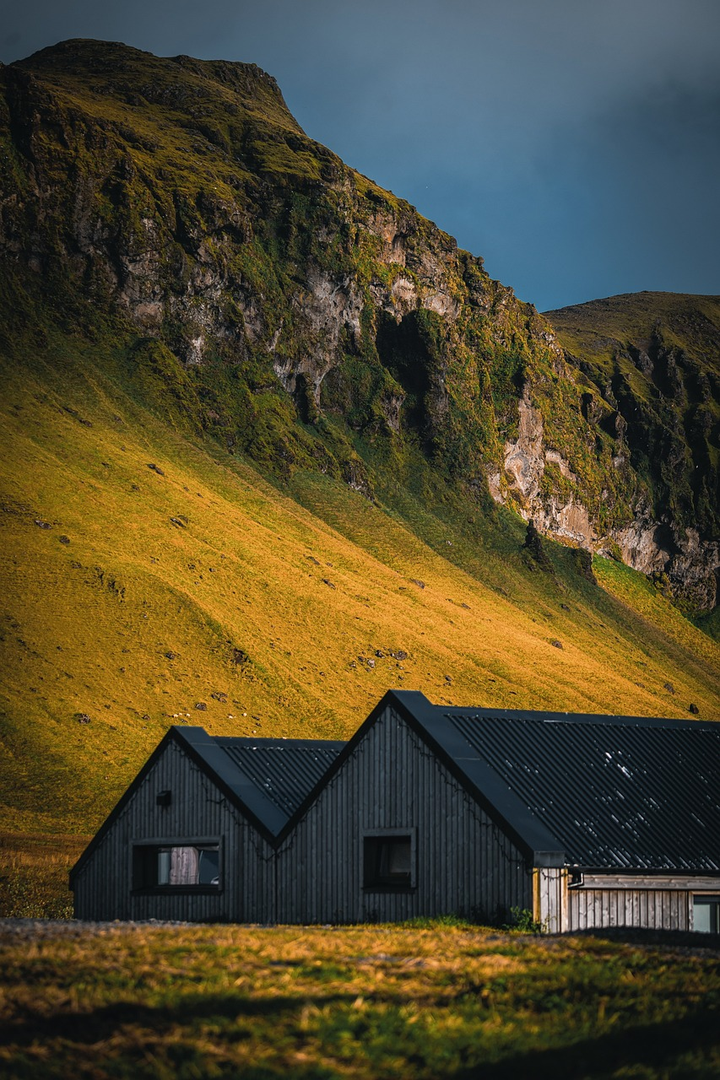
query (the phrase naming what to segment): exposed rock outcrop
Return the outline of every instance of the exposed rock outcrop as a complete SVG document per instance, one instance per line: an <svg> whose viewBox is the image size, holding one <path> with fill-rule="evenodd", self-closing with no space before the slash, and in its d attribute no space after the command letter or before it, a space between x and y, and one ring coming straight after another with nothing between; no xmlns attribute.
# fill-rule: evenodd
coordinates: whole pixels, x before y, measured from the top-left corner
<svg viewBox="0 0 720 1080"><path fill-rule="evenodd" d="M346 167L333 153L309 139L290 114L273 79L252 65L159 58L122 46L98 42L67 42L0 70L1 199L0 260L8 284L3 302L25 325L55 319L96 334L99 317L123 328L138 384L160 395L164 408L278 472L301 466L331 473L372 498L372 475L353 444L355 438L386 441L401 479L416 448L452 483L475 495L488 487L493 498L533 520L540 531L590 550L613 550L644 573L666 575L668 587L696 608L713 607L718 563L717 434L720 411L717 366L702 362L709 329L693 325L689 347L654 326L638 335L603 326L599 338L611 347L556 334L548 321L487 274L481 262L403 201ZM562 313L551 313L562 335L567 328Z"/></svg>

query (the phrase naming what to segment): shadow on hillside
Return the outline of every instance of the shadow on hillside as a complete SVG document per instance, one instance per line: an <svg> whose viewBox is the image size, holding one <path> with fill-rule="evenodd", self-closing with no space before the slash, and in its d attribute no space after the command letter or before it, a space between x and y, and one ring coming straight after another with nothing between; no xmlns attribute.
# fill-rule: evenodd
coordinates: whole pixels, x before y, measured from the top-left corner
<svg viewBox="0 0 720 1080"><path fill-rule="evenodd" d="M668 1066L681 1055L687 1053L702 1054L714 1047L720 1049L720 1009L701 1009L680 1020L636 1026L625 1030L609 1029L606 1034L577 1041L567 1046L542 1050L535 1049L508 1057L501 1062L485 1064L453 1073L452 1080L518 1080L523 1077L531 1077L535 1080L556 1079L560 1076L577 1078L608 1077L614 1075L617 1069L643 1069L637 1074L645 1076L645 1068ZM711 1075L704 1072L695 1072L694 1061L682 1075Z"/></svg>
<svg viewBox="0 0 720 1080"><path fill-rule="evenodd" d="M302 1004L297 997L278 996L271 999L252 999L239 995L198 995L191 998L184 997L173 1006L152 1006L129 1002L121 1002L84 1012L60 1012L50 1016L26 1013L22 1021L0 1023L0 1045L13 1045L22 1047L60 1037L65 1042L84 1044L96 1043L109 1038L121 1028L137 1026L156 1035L170 1029L204 1020L225 1019L239 1022L296 1011ZM318 1008L350 1002L355 999L356 995L335 994L322 997L313 995L312 1004Z"/></svg>

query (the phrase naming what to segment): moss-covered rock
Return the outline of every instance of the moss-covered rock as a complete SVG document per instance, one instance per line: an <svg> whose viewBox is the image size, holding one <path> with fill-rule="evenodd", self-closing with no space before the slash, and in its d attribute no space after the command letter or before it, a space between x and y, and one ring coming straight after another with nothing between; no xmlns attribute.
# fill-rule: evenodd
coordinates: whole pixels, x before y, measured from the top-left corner
<svg viewBox="0 0 720 1080"><path fill-rule="evenodd" d="M485 492L535 522L542 531L593 550L618 542L626 560L649 571L659 568L701 609L716 602L711 583L718 560L718 369L705 356L708 329L719 325L709 306L677 308L673 319L621 330L622 310L595 341L603 319L593 311L589 337L582 319L554 313L564 349L547 320L488 275L482 264L408 204L345 166L332 152L309 139L291 115L274 80L254 65L158 57L117 44L71 40L0 70L0 262L5 279L2 320L12 328L22 308L25 326L60 325L87 336L111 333L127 343L127 380L135 394L169 417L178 430L210 432L228 451L242 451L279 476L316 468L371 494L374 488L371 463L361 461L360 448L369 446L402 477L419 452L440 481L481 501ZM648 536L661 525L669 527L673 544L650 557Z"/></svg>

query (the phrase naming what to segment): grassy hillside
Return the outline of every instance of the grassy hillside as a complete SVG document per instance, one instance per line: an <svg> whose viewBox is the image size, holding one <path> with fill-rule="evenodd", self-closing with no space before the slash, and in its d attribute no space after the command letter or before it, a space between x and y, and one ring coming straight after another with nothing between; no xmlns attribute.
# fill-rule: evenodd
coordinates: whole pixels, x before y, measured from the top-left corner
<svg viewBox="0 0 720 1080"><path fill-rule="evenodd" d="M670 293L642 292L609 297L545 313L565 346L577 355L594 357L607 375L612 375L618 346L634 345L638 348L652 348L653 338L660 330L665 335L668 344L686 352L690 358L707 366L716 377L720 377L720 353L708 349L708 343L720 343L720 297Z"/></svg>
<svg viewBox="0 0 720 1080"><path fill-rule="evenodd" d="M718 953L707 948L659 947L576 937L553 939L489 932L462 925L347 928L149 927L80 927L69 924L62 928L0 928L0 981L4 1002L0 1026L0 1068L8 1080L64 1078L213 1078L337 1080L342 1077L477 1080L554 1079L559 1073L580 1080L641 1077L645 1080L708 1080L720 1070Z"/></svg>
<svg viewBox="0 0 720 1080"><path fill-rule="evenodd" d="M124 365L124 353L59 336L40 354L25 352L3 368L2 426L6 436L0 461L2 576L2 828L85 833L95 829L170 723L199 723L215 734L348 737L388 687L420 689L434 702L685 716L693 703L703 718L720 717L720 648L681 616L660 593L620 564L596 564L604 590L586 578L577 552L546 543L553 571L543 571L522 547L526 526L510 512L461 498L418 459L413 485L404 485L359 442L378 480L375 503L334 478L300 470L282 484L262 476L250 462L229 454L212 439L179 432L156 411L143 406Z"/></svg>
<svg viewBox="0 0 720 1080"><path fill-rule="evenodd" d="M589 553L544 542L545 554L524 548L525 524L512 508L548 512L547 528L596 548L627 526L648 492L682 524L703 506L702 545L675 558L693 610L713 609L712 552L716 382L699 354L713 335L701 328L682 358L673 340L652 352L653 384L631 383L652 402L633 431L628 420L630 345L596 357L583 337L580 359L566 359L547 322L402 199L382 191L302 133L272 79L252 65L159 58L111 43L79 41L62 44L0 70L0 347L0 664L0 829L84 834L96 828L170 723L200 723L216 734L348 737L389 686L422 689L433 702L720 718L720 647L670 605L675 579L649 582L618 563L597 558L593 580ZM665 383L656 385L660 371L682 371L690 418L701 417L697 470ZM662 483L637 448L648 437Z"/></svg>

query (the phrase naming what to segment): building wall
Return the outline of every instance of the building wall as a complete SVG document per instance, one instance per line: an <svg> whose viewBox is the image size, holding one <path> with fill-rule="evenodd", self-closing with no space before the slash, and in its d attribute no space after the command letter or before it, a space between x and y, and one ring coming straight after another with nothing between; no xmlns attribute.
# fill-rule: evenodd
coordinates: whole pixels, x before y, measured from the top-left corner
<svg viewBox="0 0 720 1080"><path fill-rule="evenodd" d="M273 918L274 887L271 848L177 744L170 741L74 882L76 918L90 920L138 920L149 919L203 921L249 921L270 922ZM222 887L218 892L194 893L185 892L137 894L132 889L132 841L156 839L168 841L215 840L220 842ZM171 792L171 806L157 806L156 795L165 789Z"/></svg>
<svg viewBox="0 0 720 1080"><path fill-rule="evenodd" d="M582 887L567 889L567 930L614 927L635 927L672 930L693 930L693 897L699 895L720 895L720 877L704 877L700 875L624 875L597 874L585 876Z"/></svg>
<svg viewBox="0 0 720 1080"><path fill-rule="evenodd" d="M324 923L404 920L412 917L456 913L492 919L514 907L532 908L532 873L518 849L464 791L458 782L393 709L388 709L367 733L278 851L278 921L291 923L318 922ZM414 837L416 882L413 891L377 891L363 888L363 834L384 829L406 831Z"/></svg>
<svg viewBox="0 0 720 1080"><path fill-rule="evenodd" d="M533 874L533 918L541 924L547 933L558 933L567 928L567 870L563 868L536 868Z"/></svg>
<svg viewBox="0 0 720 1080"><path fill-rule="evenodd" d="M486 921L505 920L511 908L530 909L549 932L625 926L683 930L692 928L693 893L720 895L720 877L663 877L604 874L586 875L581 887L569 887L566 869L529 868L521 851L465 792L462 786L393 709L385 710L276 853L174 741L169 742L74 881L76 918L94 920L164 920L311 923L399 921L418 916L461 914ZM222 888L215 892L133 892L132 853L134 841L165 842L218 841L221 847ZM413 837L414 879L411 890L385 891L363 885L363 838L385 830ZM172 803L168 807L157 806L157 793L170 790Z"/></svg>
<svg viewBox="0 0 720 1080"><path fill-rule="evenodd" d="M690 894L686 891L663 889L591 889L582 888L568 890L568 930L615 927L635 927L655 929L690 930Z"/></svg>

